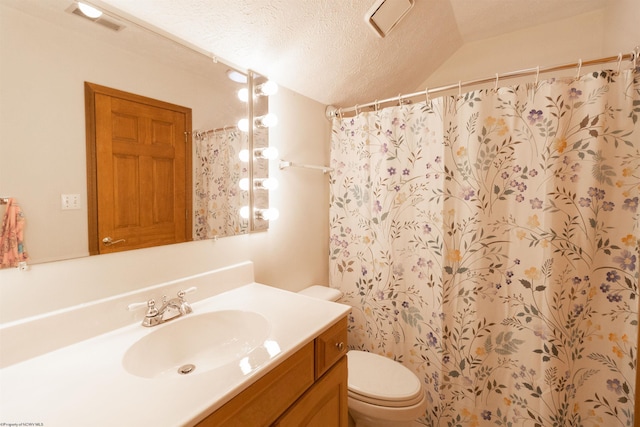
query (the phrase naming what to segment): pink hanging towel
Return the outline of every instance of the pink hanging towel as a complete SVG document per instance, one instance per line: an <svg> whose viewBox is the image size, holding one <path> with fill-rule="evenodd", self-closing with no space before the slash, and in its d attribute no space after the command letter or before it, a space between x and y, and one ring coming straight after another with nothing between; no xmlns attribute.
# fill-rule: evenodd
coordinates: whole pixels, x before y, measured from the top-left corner
<svg viewBox="0 0 640 427"><path fill-rule="evenodd" d="M6 212L3 219L0 235L0 268L17 267L19 262L27 261L29 258L24 246L23 237L23 232L25 220L22 210L15 202L14 198L8 198L7 203Z"/></svg>

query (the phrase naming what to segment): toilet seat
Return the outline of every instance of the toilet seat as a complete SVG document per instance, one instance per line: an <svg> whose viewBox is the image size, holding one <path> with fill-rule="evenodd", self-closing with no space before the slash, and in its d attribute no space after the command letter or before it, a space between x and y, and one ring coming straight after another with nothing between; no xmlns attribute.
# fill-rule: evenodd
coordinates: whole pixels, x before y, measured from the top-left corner
<svg viewBox="0 0 640 427"><path fill-rule="evenodd" d="M353 350L347 353L348 361L348 396L357 400L375 405L400 408L419 404L424 398L424 393L420 381L414 373L401 364L388 358L372 353Z"/></svg>

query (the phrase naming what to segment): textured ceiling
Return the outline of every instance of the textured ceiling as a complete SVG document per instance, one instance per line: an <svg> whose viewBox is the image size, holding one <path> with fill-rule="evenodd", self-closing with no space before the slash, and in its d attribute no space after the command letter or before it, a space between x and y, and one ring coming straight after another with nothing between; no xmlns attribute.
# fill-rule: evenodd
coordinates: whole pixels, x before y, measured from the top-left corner
<svg viewBox="0 0 640 427"><path fill-rule="evenodd" d="M602 8L608 0L416 0L413 8L400 24L384 39L378 37L365 23L364 16L376 0L95 0L93 4L104 4L128 13L244 69L252 69L273 79L281 85L326 104L346 106L411 92L463 44Z"/></svg>

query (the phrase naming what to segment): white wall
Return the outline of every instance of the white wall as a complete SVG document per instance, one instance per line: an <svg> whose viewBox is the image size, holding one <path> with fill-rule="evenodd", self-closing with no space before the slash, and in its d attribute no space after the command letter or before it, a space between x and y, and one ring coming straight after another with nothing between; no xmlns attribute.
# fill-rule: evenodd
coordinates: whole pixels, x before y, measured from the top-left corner
<svg viewBox="0 0 640 427"><path fill-rule="evenodd" d="M86 80L178 104L192 106L194 129L212 127L207 121L210 114L202 104L193 105L194 77L182 87L165 85L161 94L145 75L165 73L167 82L173 81L171 73L183 75L183 70L167 68L136 58L140 72L108 73L124 64L110 64L104 54L95 54L82 41L67 37L61 28L56 29L65 42L43 38L41 26L45 24L0 5L0 73L3 102L0 133L3 139L1 155L16 159L13 169L0 171L0 190L22 195L29 232L42 233L35 225L37 212L48 237L35 247L59 242L81 250L70 254L79 258L32 265L29 271L21 272L14 269L0 269L0 323L38 314L141 288L246 260L255 261L256 281L296 291L309 284L328 284L328 178L321 173L298 170L279 171L277 161L272 164L271 173L280 179L280 187L272 196L272 204L280 210L282 217L267 231L254 234L90 257L86 257L86 211L65 211L62 218L54 218L46 212L60 214L59 195L62 191L86 194L84 135L84 103L82 81ZM324 105L282 88L272 99L271 108L279 117L279 126L272 132L271 141L289 161L324 164L328 162L330 124L324 117ZM40 176L22 173L24 162L41 164L43 170L53 164L56 172ZM17 108L45 110L46 123L33 119L36 115L16 114ZM42 73L60 74L60 84L53 87L42 83ZM10 60L33 62L22 74L7 65ZM21 59L19 42L37 48L37 53ZM94 59L94 66L81 68L73 53ZM35 188L49 196L28 198ZM31 242L37 241L38 237L30 235Z"/></svg>
<svg viewBox="0 0 640 427"><path fill-rule="evenodd" d="M636 0L615 0L605 11L605 18L604 22L606 30L604 36L604 45L605 53L627 52L635 47L640 45L640 3Z"/></svg>
<svg viewBox="0 0 640 427"><path fill-rule="evenodd" d="M495 76L495 74L524 69L577 62L581 59L585 60L631 52L640 42L640 0L615 0L607 3L607 8L550 23L528 28L500 36L465 44L440 67L425 80L416 91L448 85L458 82ZM509 85L524 81L532 81L532 77L505 81L501 84ZM562 71L563 75L572 75L573 71ZM541 79L551 76L542 74Z"/></svg>

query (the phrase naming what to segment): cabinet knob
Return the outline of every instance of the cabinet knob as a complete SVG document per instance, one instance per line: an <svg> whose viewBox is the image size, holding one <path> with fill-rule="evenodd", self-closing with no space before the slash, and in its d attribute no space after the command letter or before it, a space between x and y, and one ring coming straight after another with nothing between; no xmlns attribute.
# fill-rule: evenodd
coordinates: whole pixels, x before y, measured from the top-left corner
<svg viewBox="0 0 640 427"><path fill-rule="evenodd" d="M336 347L339 351L343 351L345 347L344 343L342 342L340 342L335 344Z"/></svg>

